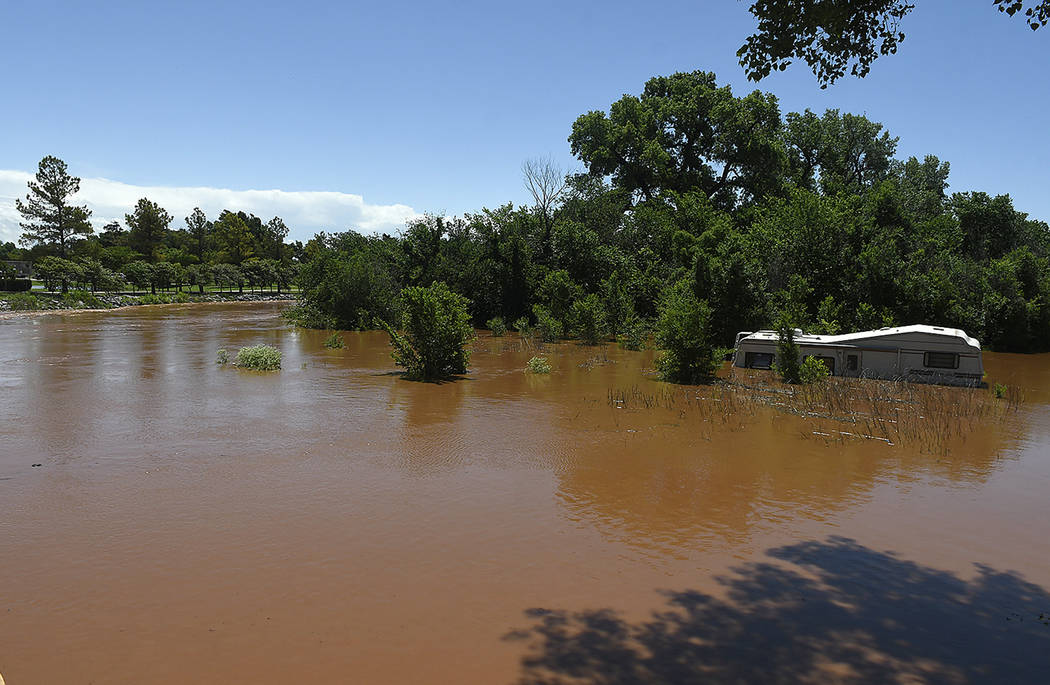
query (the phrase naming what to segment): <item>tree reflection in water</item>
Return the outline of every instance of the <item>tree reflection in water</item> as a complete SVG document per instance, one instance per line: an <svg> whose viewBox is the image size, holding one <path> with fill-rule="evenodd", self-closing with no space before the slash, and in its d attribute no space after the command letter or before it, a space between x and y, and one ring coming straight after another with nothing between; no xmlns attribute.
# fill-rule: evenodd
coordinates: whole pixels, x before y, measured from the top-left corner
<svg viewBox="0 0 1050 685"><path fill-rule="evenodd" d="M526 642L528 650L522 661L521 685L618 684L636 683L673 684L720 682L834 682L1023 683L1046 682L1050 667L1050 594L1019 576L978 564L976 578L968 581L949 573L876 551L845 538L811 541L769 550L776 562L748 563L721 580L727 591L724 599L689 590L664 592L668 602L643 622L631 623L611 608L580 611L529 609L532 627L506 635L506 639Z"/></svg>

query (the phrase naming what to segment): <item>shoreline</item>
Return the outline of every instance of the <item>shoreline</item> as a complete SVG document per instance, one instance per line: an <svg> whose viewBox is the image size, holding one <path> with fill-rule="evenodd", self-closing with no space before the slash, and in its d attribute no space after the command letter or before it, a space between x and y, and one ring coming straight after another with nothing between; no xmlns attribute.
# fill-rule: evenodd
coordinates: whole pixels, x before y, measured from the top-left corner
<svg viewBox="0 0 1050 685"><path fill-rule="evenodd" d="M203 295L190 295L186 301L177 301L174 295L160 295L148 297L166 298L170 301L129 302L126 300L147 297L143 295L103 295L97 297L104 302L106 297L113 305L94 307L87 306L64 306L64 302L59 295L53 302L56 306L39 309L0 309L0 320L26 315L38 315L60 313L77 313L113 311L152 306L195 305L265 302L295 302L299 296L294 293L207 293ZM3 303L3 296L0 296L0 303ZM48 298L53 296L44 295Z"/></svg>

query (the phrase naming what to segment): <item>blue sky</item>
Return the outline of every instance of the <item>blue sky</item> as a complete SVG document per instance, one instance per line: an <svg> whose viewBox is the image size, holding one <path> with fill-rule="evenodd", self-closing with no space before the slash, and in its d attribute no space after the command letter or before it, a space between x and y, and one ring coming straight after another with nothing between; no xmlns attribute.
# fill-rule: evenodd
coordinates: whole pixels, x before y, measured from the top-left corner
<svg viewBox="0 0 1050 685"><path fill-rule="evenodd" d="M624 93L638 93L650 76L697 69L710 70L739 94L758 88L776 94L783 112L827 108L866 114L900 138L898 156L934 154L951 163L951 189L1010 193L1018 209L1050 221L1047 67L1050 63L1050 26L1037 32L995 10L991 0L921 0L902 26L907 37L897 55L879 59L865 80L848 77L823 92L806 66L798 64L755 85L747 81L734 53L756 26L743 1L726 0L650 3L478 3L62 2L9 0L0 7L0 57L6 68L0 120L0 239L13 239L13 195L24 195L24 177L46 153L62 157L75 175L95 180L90 199L96 219L119 217L143 193L167 202L178 218L193 204L239 203L260 215L279 213L289 219L293 237L306 238L319 229L391 230L414 212L460 213L526 199L519 167L525 158L549 155L566 167L577 167L566 142L574 118L591 109L605 109ZM281 190L281 194L249 195L244 190Z"/></svg>

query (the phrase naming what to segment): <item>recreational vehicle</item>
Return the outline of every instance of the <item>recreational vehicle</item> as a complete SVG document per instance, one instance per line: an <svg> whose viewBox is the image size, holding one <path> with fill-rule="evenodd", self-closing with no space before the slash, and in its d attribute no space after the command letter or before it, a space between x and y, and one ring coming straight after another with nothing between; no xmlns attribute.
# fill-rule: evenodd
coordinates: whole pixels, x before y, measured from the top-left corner
<svg viewBox="0 0 1050 685"><path fill-rule="evenodd" d="M980 343L961 330L927 325L910 325L838 335L807 335L796 329L795 341L803 358L813 356L824 362L831 375L840 376L906 380L916 382L974 386L982 384L983 372ZM733 365L742 368L769 369L775 365L779 338L777 331L763 330L756 332L741 332L737 336Z"/></svg>

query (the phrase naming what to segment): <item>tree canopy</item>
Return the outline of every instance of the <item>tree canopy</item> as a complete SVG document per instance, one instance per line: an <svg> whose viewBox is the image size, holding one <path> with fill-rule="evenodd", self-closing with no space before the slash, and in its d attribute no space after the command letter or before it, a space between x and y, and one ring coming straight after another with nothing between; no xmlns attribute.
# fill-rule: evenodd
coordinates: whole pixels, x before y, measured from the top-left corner
<svg viewBox="0 0 1050 685"><path fill-rule="evenodd" d="M905 36L901 29L902 20L915 8L915 3L904 0L855 0L848 2L836 0L755 0L748 10L759 20L756 32L748 38L737 54L750 80L758 81L775 71L783 71L796 59L804 60L812 70L821 86L825 88L849 72L852 76L863 77L869 73L873 61L882 56L896 53ZM1010 16L1021 14L1032 31L1045 26L1050 18L1050 0L993 0L993 5Z"/></svg>

